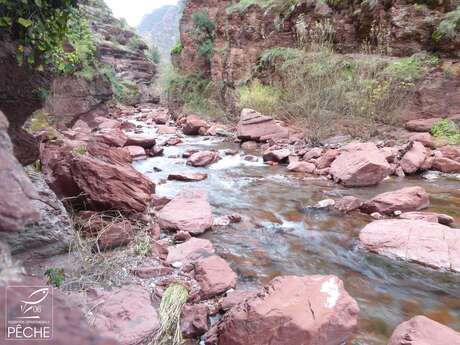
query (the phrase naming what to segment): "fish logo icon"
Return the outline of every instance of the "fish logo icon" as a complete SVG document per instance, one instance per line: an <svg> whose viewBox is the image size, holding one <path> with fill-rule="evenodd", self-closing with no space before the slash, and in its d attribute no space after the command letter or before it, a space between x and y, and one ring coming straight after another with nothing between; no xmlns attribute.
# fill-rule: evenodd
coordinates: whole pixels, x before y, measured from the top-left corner
<svg viewBox="0 0 460 345"><path fill-rule="evenodd" d="M23 316L18 317L24 319L38 319L41 317L38 315L41 311L41 303L48 297L49 293L49 288L41 288L36 290L29 295L25 300L21 300L20 310ZM36 315L30 315L34 313Z"/></svg>

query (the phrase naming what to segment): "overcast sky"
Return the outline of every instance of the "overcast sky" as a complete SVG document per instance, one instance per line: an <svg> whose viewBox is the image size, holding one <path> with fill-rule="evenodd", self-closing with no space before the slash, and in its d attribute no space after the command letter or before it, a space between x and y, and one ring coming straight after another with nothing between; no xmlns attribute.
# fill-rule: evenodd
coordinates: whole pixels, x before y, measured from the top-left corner
<svg viewBox="0 0 460 345"><path fill-rule="evenodd" d="M134 27L138 25L145 14L149 14L152 10L160 7L164 5L172 4L176 4L178 0L105 0L106 4L111 8L115 16L119 18L125 18L129 24Z"/></svg>

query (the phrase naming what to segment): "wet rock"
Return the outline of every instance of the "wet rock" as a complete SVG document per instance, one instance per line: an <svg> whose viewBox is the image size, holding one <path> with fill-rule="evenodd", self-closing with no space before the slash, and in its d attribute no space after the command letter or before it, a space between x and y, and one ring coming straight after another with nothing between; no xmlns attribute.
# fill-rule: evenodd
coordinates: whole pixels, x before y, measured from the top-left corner
<svg viewBox="0 0 460 345"><path fill-rule="evenodd" d="M152 195L152 205L158 210L162 209L163 207L171 201L171 199L167 197L161 197L157 195L153 194L155 195Z"/></svg>
<svg viewBox="0 0 460 345"><path fill-rule="evenodd" d="M164 148L157 145L154 146L154 147L146 151L147 155L151 157L153 157L162 156L164 152Z"/></svg>
<svg viewBox="0 0 460 345"><path fill-rule="evenodd" d="M65 252L74 238L74 232L71 220L61 201L57 197L50 189L44 180L41 174L28 167L26 170L34 189L37 193L37 197L33 199L29 199L31 210L36 210L38 216L36 221L25 225L21 232L4 232L0 231L0 240L8 243L11 248L13 254L20 256L23 261L27 261L40 258L47 257ZM23 206L20 204L15 206L14 212L20 211ZM25 202L24 206L29 205Z"/></svg>
<svg viewBox="0 0 460 345"><path fill-rule="evenodd" d="M389 341L388 345L460 345L460 334L452 329L447 327L424 316L416 316L411 319L399 325L393 333Z"/></svg>
<svg viewBox="0 0 460 345"><path fill-rule="evenodd" d="M391 215L396 211L408 212L411 211L417 211L429 207L429 196L423 188L417 186L413 187L407 187L394 191L383 193L365 202L361 209L363 212L368 213L378 212L384 214Z"/></svg>
<svg viewBox="0 0 460 345"><path fill-rule="evenodd" d="M151 304L149 292L141 286L137 285L127 285L110 291L105 291L97 298L92 301L93 305L98 306L92 309L94 316L94 328L103 336L112 337L119 340L121 344L129 345L138 344L151 336L160 325L159 319L156 310Z"/></svg>
<svg viewBox="0 0 460 345"><path fill-rule="evenodd" d="M51 343L54 345L116 345L120 343L115 338L111 338L97 332L89 326L83 311L73 305L69 301L69 297L58 289L53 289L53 293L46 298L53 300L52 303L41 303L42 309L40 315L43 320L53 320L53 333L52 340L32 341L31 342L37 344L42 344ZM6 308L0 315L0 324L6 325L5 315L15 315L22 300L36 290L35 286L47 286L44 280L28 276L23 276L10 281L9 284L13 286L31 286L30 291L26 292L22 289L8 289L8 301L6 301L6 290L5 285L0 284L0 304ZM0 336L3 343L6 338L5 327L1 327L0 332ZM29 343L30 340L18 340L10 342L20 344Z"/></svg>
<svg viewBox="0 0 460 345"><path fill-rule="evenodd" d="M176 243L184 242L190 240L192 237L189 232L185 231L180 231L176 233L173 238Z"/></svg>
<svg viewBox="0 0 460 345"><path fill-rule="evenodd" d="M247 299L253 297L257 296L257 291L253 290L252 291L244 290L234 290L232 291L227 293L227 294L222 301L220 307L221 310L226 311L230 310L233 307L242 303Z"/></svg>
<svg viewBox="0 0 460 345"><path fill-rule="evenodd" d="M418 220L391 219L389 220L381 220L375 221L365 227L361 232L359 236L361 244L368 250L375 253L392 258L397 258L406 261L413 262L437 269L443 269L460 272L460 231L440 224Z"/></svg>
<svg viewBox="0 0 460 345"><path fill-rule="evenodd" d="M296 161L298 162L293 162L289 164L287 168L289 171L305 173L313 174L315 172L316 166L312 163L307 162L303 161Z"/></svg>
<svg viewBox="0 0 460 345"><path fill-rule="evenodd" d="M430 132L433 125L438 122L442 120L441 118L437 118L420 119L408 121L405 125L405 128L410 131L417 132Z"/></svg>
<svg viewBox="0 0 460 345"><path fill-rule="evenodd" d="M405 153L400 162L400 165L403 170L405 174L412 174L416 172L423 166L423 164L427 157L427 151L423 144L416 141L411 144L412 145L409 151Z"/></svg>
<svg viewBox="0 0 460 345"><path fill-rule="evenodd" d="M2 195L0 198L0 231L22 231L25 225L38 221L40 218L40 214L33 204L33 200L38 197L31 182L25 173L22 167L13 154L13 147L7 132L9 125L7 119L0 110L0 188Z"/></svg>
<svg viewBox="0 0 460 345"><path fill-rule="evenodd" d="M307 161L321 157L322 153L323 153L323 149L318 147L315 147L310 150L303 155L303 159L306 161Z"/></svg>
<svg viewBox="0 0 460 345"><path fill-rule="evenodd" d="M207 179L208 175L204 173L192 173L184 172L182 173L172 173L168 175L168 180L173 180L187 182L201 181Z"/></svg>
<svg viewBox="0 0 460 345"><path fill-rule="evenodd" d="M210 151L201 151L193 154L188 158L187 163L189 165L196 167L203 167L207 166L216 162L220 159L218 152Z"/></svg>
<svg viewBox="0 0 460 345"><path fill-rule="evenodd" d="M125 146L139 146L145 149L149 149L153 147L157 141L153 138L151 138L144 135L128 135L127 140Z"/></svg>
<svg viewBox="0 0 460 345"><path fill-rule="evenodd" d="M203 256L208 256L214 254L214 248L211 242L205 239L191 238L185 242L177 245L168 247L168 252L166 260L167 265L176 262L194 261Z"/></svg>
<svg viewBox="0 0 460 345"><path fill-rule="evenodd" d="M196 115L190 115L188 116L187 116L184 124L182 128L183 133L187 135L199 135L200 129L201 128L207 129L208 125L206 122Z"/></svg>
<svg viewBox="0 0 460 345"><path fill-rule="evenodd" d="M460 162L460 145L447 145L442 147L438 150L441 152L442 156L443 157L459 162Z"/></svg>
<svg viewBox="0 0 460 345"><path fill-rule="evenodd" d="M304 277L284 276L275 278L255 297L247 299L242 303L232 308L207 335L205 344L234 345L263 345L268 344L279 345L292 344L305 345L310 344L335 345L344 344L352 334L357 324L359 308L355 300L350 297L343 287L343 282L334 276L317 276Z"/></svg>
<svg viewBox="0 0 460 345"><path fill-rule="evenodd" d="M443 214L432 212L404 212L406 213L402 213L399 217L403 219L422 220L429 222L439 223L445 225L449 225L453 223L454 222L454 218L450 216Z"/></svg>
<svg viewBox="0 0 460 345"><path fill-rule="evenodd" d="M330 172L336 182L339 182L348 187L369 186L376 185L389 175L391 169L385 157L373 143L365 143L363 144L350 144L345 147L342 152L334 161L331 166Z"/></svg>
<svg viewBox="0 0 460 345"><path fill-rule="evenodd" d="M241 149L247 151L253 151L258 149L258 143L254 141L246 141L241 144Z"/></svg>
<svg viewBox="0 0 460 345"><path fill-rule="evenodd" d="M384 155L386 160L390 163L394 163L399 153L399 148L397 147L384 147L380 150Z"/></svg>
<svg viewBox="0 0 460 345"><path fill-rule="evenodd" d="M398 166L395 170L394 175L395 175L399 177L405 177L405 174L403 169L401 168L403 167Z"/></svg>
<svg viewBox="0 0 460 345"><path fill-rule="evenodd" d="M422 143L425 147L432 148L436 147L435 146L433 138L431 134L422 132L423 133L418 133L412 134L409 138L409 140L414 142L415 141Z"/></svg>
<svg viewBox="0 0 460 345"><path fill-rule="evenodd" d="M169 111L166 109L156 109L156 111L152 118L155 123L161 125L167 124L169 120L170 116L169 115Z"/></svg>
<svg viewBox="0 0 460 345"><path fill-rule="evenodd" d="M332 199L325 199L320 201L313 206L315 208L329 208L335 206L335 201Z"/></svg>
<svg viewBox="0 0 460 345"><path fill-rule="evenodd" d="M125 146L124 149L126 149L129 153L133 160L134 159L141 159L146 158L146 152L144 148L140 146Z"/></svg>
<svg viewBox="0 0 460 345"><path fill-rule="evenodd" d="M126 165L114 165L93 158L88 156L79 156L72 161L71 168L72 175L75 182L78 186L86 195L87 199L93 203L99 208L143 212L151 202L151 196L155 189L155 185L143 175L130 166Z"/></svg>
<svg viewBox="0 0 460 345"><path fill-rule="evenodd" d="M229 289L235 287L237 278L236 274L230 267L226 261L217 255L204 257L197 260L194 265L195 269L195 279L199 284L201 288L201 294L203 298L208 299L223 293Z"/></svg>
<svg viewBox="0 0 460 345"><path fill-rule="evenodd" d="M363 204L362 200L356 197L352 196L345 196L336 202L335 207L338 210L346 213L359 209Z"/></svg>
<svg viewBox="0 0 460 345"><path fill-rule="evenodd" d="M163 134L161 135L170 134L176 134L176 127L162 126L158 126L158 134Z"/></svg>
<svg viewBox="0 0 460 345"><path fill-rule="evenodd" d="M288 149L277 149L273 150L270 148L263 153L263 158L264 162L270 161L280 163L287 163L288 159L291 154L290 150Z"/></svg>
<svg viewBox="0 0 460 345"><path fill-rule="evenodd" d="M279 139L286 139L290 136L288 130L278 125L271 117L265 116L251 109L243 109L241 113L237 129L237 134L238 138L244 141L266 141L270 139L274 140Z"/></svg>
<svg viewBox="0 0 460 345"><path fill-rule="evenodd" d="M200 304L192 305L187 304L183 306L180 325L183 335L188 338L195 338L200 336L207 332L209 327L208 324L208 315L209 311L208 307L204 304Z"/></svg>
<svg viewBox="0 0 460 345"><path fill-rule="evenodd" d="M126 145L128 140L128 138L124 133L124 132L119 129L104 129L93 135L92 139L97 142L100 142L106 144L110 146L118 147L122 147Z"/></svg>
<svg viewBox="0 0 460 345"><path fill-rule="evenodd" d="M195 189L185 189L180 192L167 204L162 208L158 215L158 221L162 229L180 231L187 231L194 235L200 234L211 228L213 223L212 211L207 199L205 190Z"/></svg>
<svg viewBox="0 0 460 345"><path fill-rule="evenodd" d="M123 246L128 244L134 240L134 232L132 226L130 222L126 220L123 221L108 223L102 228L99 234L98 241L98 249L103 250L113 249L117 247Z"/></svg>
<svg viewBox="0 0 460 345"><path fill-rule="evenodd" d="M330 167L333 161L338 157L340 153L338 150L330 149L329 149L322 155L317 159L314 162L317 168L318 169L322 169Z"/></svg>
<svg viewBox="0 0 460 345"><path fill-rule="evenodd" d="M443 157L435 157L433 161L432 168L439 171L446 173L460 173L460 162L447 158Z"/></svg>
<svg viewBox="0 0 460 345"><path fill-rule="evenodd" d="M258 160L258 157L250 155L247 155L243 157L244 160L250 162L258 162L259 158Z"/></svg>
<svg viewBox="0 0 460 345"><path fill-rule="evenodd" d="M165 144L167 146L175 146L181 143L182 143L182 142L181 138L177 137L173 137L169 139L168 139Z"/></svg>

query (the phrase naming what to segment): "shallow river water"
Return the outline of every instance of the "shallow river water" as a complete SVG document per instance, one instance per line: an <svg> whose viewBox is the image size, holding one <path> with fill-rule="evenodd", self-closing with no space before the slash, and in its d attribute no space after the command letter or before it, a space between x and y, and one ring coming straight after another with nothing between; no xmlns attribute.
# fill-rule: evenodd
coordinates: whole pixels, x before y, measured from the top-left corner
<svg viewBox="0 0 460 345"><path fill-rule="evenodd" d="M157 194L161 196L173 196L183 188L195 187L206 189L215 216L237 213L243 216L242 223L216 229L202 236L212 241L218 253L228 261L239 276L238 289L253 289L279 275L335 274L342 279L348 292L356 299L360 307L359 326L355 336L349 344L385 345L394 329L398 324L416 315L422 314L460 331L460 275L446 272L439 272L416 265L391 260L368 253L358 246L358 233L371 219L367 216L356 213L346 215L333 211L308 208L323 199L352 195L366 199L383 192L397 189L405 186L418 185L424 187L430 195L431 203L430 211L446 213L456 218L457 227L460 222L460 176L440 176L430 179L420 177L387 179L377 187L349 189L320 178L290 173L283 167L273 167L265 165L261 162L248 162L242 159L242 155L226 156L222 153L223 160L207 168L193 168L186 165L186 160L181 157L182 152L192 149L238 149L238 145L213 138L209 140L187 137L181 145L165 148L164 156L135 162L135 167L157 183ZM187 183L167 180L168 173L181 171L207 172L209 178L201 182ZM162 172L154 172L154 167L161 168Z"/></svg>

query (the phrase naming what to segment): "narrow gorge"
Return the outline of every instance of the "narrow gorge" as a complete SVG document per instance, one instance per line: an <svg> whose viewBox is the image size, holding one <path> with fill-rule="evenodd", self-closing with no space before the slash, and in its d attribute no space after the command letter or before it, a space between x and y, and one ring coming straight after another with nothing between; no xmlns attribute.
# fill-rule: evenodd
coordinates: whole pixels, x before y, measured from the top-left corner
<svg viewBox="0 0 460 345"><path fill-rule="evenodd" d="M0 251L0 344L116 345L460 345L460 3L455 1L395 0L193 0L175 1L61 0L0 0ZM143 11L136 28L131 19Z"/></svg>

